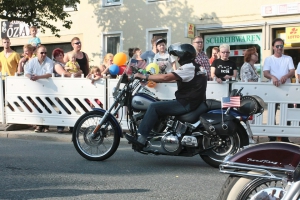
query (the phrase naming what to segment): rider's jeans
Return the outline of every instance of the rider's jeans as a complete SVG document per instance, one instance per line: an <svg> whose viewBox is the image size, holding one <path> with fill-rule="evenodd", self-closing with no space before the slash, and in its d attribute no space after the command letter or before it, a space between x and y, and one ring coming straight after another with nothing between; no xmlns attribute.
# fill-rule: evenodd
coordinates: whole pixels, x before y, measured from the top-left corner
<svg viewBox="0 0 300 200"><path fill-rule="evenodd" d="M171 100L173 101L162 101L151 103L147 110L143 119L138 129L138 133L146 137L148 137L151 130L157 121L159 116L164 116L169 115L173 116L180 115L184 114L190 111L190 107L189 105L185 106L185 107L176 100Z"/></svg>

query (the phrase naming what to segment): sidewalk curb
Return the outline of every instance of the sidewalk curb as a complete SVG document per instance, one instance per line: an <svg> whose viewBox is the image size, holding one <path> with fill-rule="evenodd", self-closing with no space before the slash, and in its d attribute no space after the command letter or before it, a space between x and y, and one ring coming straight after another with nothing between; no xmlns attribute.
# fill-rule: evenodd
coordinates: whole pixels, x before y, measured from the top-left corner
<svg viewBox="0 0 300 200"><path fill-rule="evenodd" d="M27 130L7 131L0 131L0 138L13 138L17 139L34 140L52 141L55 142L72 142L72 133L67 132L69 131L64 131L64 133L58 133L57 134L56 129L50 127L50 132L45 133L43 132L36 133L32 128L32 130L28 129ZM260 143L268 142L269 138L266 136L254 136L254 140L259 142ZM295 138L290 137L291 141L296 144L300 144L300 139L299 137ZM128 143L128 142L125 138L121 138L120 142L124 143L122 142Z"/></svg>

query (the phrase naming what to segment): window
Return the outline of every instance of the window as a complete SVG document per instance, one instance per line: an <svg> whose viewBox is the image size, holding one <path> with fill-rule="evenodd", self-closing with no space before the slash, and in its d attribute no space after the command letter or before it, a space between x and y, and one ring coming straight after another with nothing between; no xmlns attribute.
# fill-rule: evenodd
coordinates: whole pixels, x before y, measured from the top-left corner
<svg viewBox="0 0 300 200"><path fill-rule="evenodd" d="M79 9L79 5L80 4L76 3L76 9L75 11L74 6L70 5L72 6L64 6L63 9L66 13L67 12L78 11Z"/></svg>
<svg viewBox="0 0 300 200"><path fill-rule="evenodd" d="M122 33L123 32L114 32L110 33L104 33L103 36L103 56L108 53L111 53L115 55L117 53L122 51L123 50Z"/></svg>
<svg viewBox="0 0 300 200"><path fill-rule="evenodd" d="M152 49L151 39L155 36L160 36L165 39L167 40L167 45L168 47L171 43L171 39L170 28L160 28L156 29L146 29L146 47L145 51L148 50Z"/></svg>
<svg viewBox="0 0 300 200"><path fill-rule="evenodd" d="M103 0L103 6L115 6L123 4L123 0Z"/></svg>
<svg viewBox="0 0 300 200"><path fill-rule="evenodd" d="M160 2L164 2L162 1L168 2L172 0L147 0L147 3Z"/></svg>

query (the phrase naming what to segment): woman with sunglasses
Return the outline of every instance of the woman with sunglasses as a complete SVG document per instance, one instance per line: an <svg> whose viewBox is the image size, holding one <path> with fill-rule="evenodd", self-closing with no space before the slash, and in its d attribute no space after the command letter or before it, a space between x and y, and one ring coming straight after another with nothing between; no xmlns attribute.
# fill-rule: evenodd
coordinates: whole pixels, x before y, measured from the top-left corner
<svg viewBox="0 0 300 200"><path fill-rule="evenodd" d="M230 46L227 44L221 44L219 50L220 48L220 59L218 59L214 60L211 66L211 77L214 81L215 78L217 82L220 83L221 83L226 80L232 80L232 78L236 78L237 74L237 69L236 65L233 61L229 60L230 50Z"/></svg>
<svg viewBox="0 0 300 200"><path fill-rule="evenodd" d="M258 54L255 47L251 47L253 48L249 48L245 51L244 58L244 63L241 68L240 75L241 81L246 82L257 82L259 77L259 76L254 65L258 60Z"/></svg>
<svg viewBox="0 0 300 200"><path fill-rule="evenodd" d="M86 53L82 52L81 50L82 44L79 38L78 37L74 37L71 41L71 44L73 48L73 51L69 52L64 55L64 61L65 63L69 61L69 54L74 53L76 54L76 63L77 61L85 77L89 74L89 59Z"/></svg>

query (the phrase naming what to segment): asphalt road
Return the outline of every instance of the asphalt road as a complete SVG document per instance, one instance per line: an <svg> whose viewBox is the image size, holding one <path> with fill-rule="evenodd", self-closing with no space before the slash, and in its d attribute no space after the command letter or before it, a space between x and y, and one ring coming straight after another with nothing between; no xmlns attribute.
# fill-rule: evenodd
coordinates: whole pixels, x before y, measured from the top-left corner
<svg viewBox="0 0 300 200"><path fill-rule="evenodd" d="M114 155L106 161L98 162L94 162L86 160L77 153L71 142L60 142L6 138L0 138L0 199L110 199L182 199L212 200L216 198L227 176L218 172L218 169L213 168L204 163L199 156L190 158L165 156L143 155L132 151L129 145L124 140Z"/></svg>

